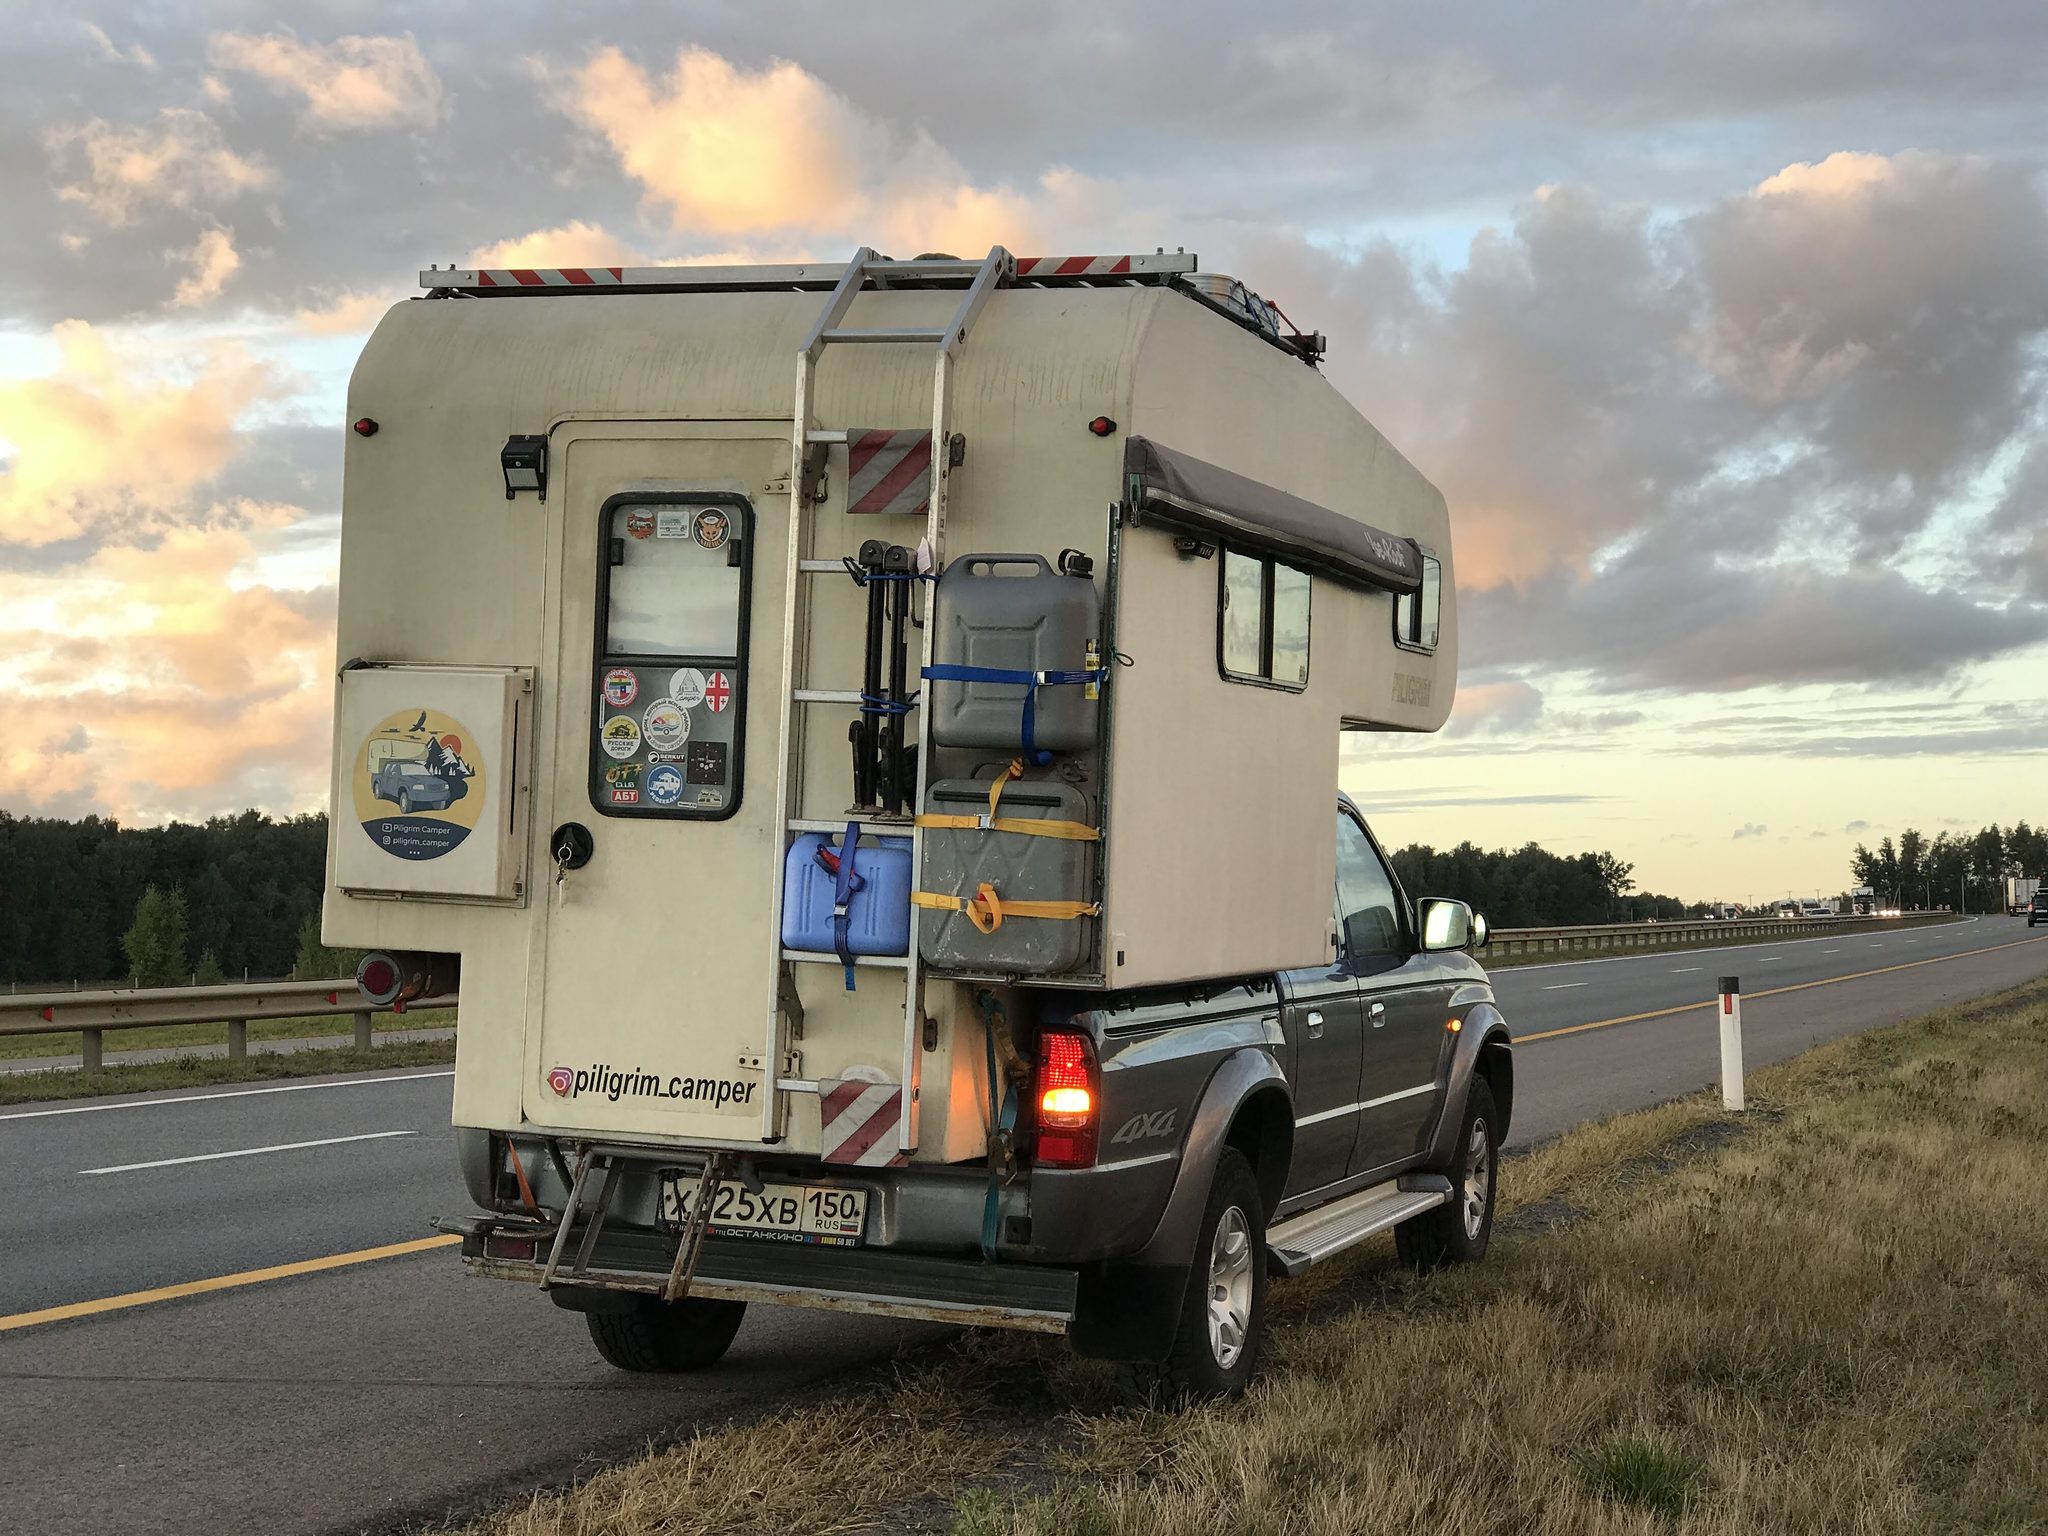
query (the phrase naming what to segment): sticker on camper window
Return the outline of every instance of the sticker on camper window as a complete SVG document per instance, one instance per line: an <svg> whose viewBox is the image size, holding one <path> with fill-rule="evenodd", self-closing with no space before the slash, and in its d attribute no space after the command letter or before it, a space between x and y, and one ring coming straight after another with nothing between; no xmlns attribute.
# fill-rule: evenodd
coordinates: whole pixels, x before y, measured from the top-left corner
<svg viewBox="0 0 2048 1536"><path fill-rule="evenodd" d="M631 668L617 667L606 672L602 686L605 701L613 706L623 708L632 704L638 696L639 685L637 676Z"/></svg>
<svg viewBox="0 0 2048 1536"><path fill-rule="evenodd" d="M713 713L723 713L732 699L732 687L726 673L722 671L714 671L707 682L705 690L705 701Z"/></svg>
<svg viewBox="0 0 2048 1536"><path fill-rule="evenodd" d="M646 790L649 801L656 806L673 806L681 800L684 786L683 773L671 763L655 764L647 775Z"/></svg>
<svg viewBox="0 0 2048 1536"><path fill-rule="evenodd" d="M730 533L730 515L720 508L703 508L696 513L694 521L694 538L703 549L714 551L724 547L728 541Z"/></svg>
<svg viewBox="0 0 2048 1536"><path fill-rule="evenodd" d="M656 530L656 516L652 510L645 508L634 508L628 512L624 520L625 529L635 539L644 540L652 536Z"/></svg>
<svg viewBox="0 0 2048 1536"><path fill-rule="evenodd" d="M689 737L689 718L687 712L672 699L663 699L649 705L642 718L643 733L650 749L662 752L673 752L679 749Z"/></svg>
<svg viewBox="0 0 2048 1536"><path fill-rule="evenodd" d="M605 722L600 732L601 743L606 754L615 759L626 759L634 756L640 745L641 735L639 726L631 716L617 716Z"/></svg>
<svg viewBox="0 0 2048 1536"><path fill-rule="evenodd" d="M606 768L604 776L607 787L613 790L637 788L640 784L641 764L628 762L612 763Z"/></svg>
<svg viewBox="0 0 2048 1536"><path fill-rule="evenodd" d="M680 539L692 537L691 518L687 509L671 508L659 508L656 514L656 537L660 539Z"/></svg>
<svg viewBox="0 0 2048 1536"><path fill-rule="evenodd" d="M703 703L706 695L706 676L696 668L682 668L673 673L670 682L668 696L685 710L693 709Z"/></svg>
<svg viewBox="0 0 2048 1536"><path fill-rule="evenodd" d="M351 786L356 817L371 840L392 856L410 860L433 860L453 850L465 840L481 818L485 787L485 763L473 733L452 717L426 707L404 709L385 718L364 738L356 754Z"/></svg>

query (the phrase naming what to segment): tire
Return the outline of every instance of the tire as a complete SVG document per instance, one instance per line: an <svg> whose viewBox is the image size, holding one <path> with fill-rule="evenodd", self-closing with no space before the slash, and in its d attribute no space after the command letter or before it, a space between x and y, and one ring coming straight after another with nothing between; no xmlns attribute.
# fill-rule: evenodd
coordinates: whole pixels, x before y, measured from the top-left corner
<svg viewBox="0 0 2048 1536"><path fill-rule="evenodd" d="M746 1302L690 1297L668 1304L653 1296L637 1296L629 1309L585 1312L588 1329L600 1355L615 1368L638 1373L678 1373L704 1368L716 1363L728 1350L745 1314Z"/></svg>
<svg viewBox="0 0 2048 1536"><path fill-rule="evenodd" d="M1458 1161L1446 1171L1453 1183L1452 1200L1399 1224L1394 1230L1399 1261L1423 1274L1450 1263L1472 1263L1484 1258L1489 1242L1498 1178L1497 1121L1492 1093L1486 1079L1475 1076L1469 1090L1456 1144Z"/></svg>
<svg viewBox="0 0 2048 1536"><path fill-rule="evenodd" d="M1226 1147L1222 1152L1198 1234L1170 1353L1162 1362L1121 1365L1118 1376L1127 1397L1137 1406L1174 1409L1198 1402L1235 1397L1244 1391L1256 1369L1263 1342L1266 1282L1265 1215L1259 1189L1248 1160L1236 1148Z"/></svg>
<svg viewBox="0 0 2048 1536"><path fill-rule="evenodd" d="M401 789L397 802L400 814L410 814L414 809L410 789Z"/></svg>

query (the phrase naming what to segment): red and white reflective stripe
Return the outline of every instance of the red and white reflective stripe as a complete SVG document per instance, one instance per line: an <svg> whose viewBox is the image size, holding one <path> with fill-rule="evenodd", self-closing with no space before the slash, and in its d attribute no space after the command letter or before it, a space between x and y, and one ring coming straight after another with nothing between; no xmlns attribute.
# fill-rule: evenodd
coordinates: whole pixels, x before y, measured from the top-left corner
<svg viewBox="0 0 2048 1536"><path fill-rule="evenodd" d="M1015 261L1018 278L1059 276L1063 277L1129 274L1133 259L1128 255L1116 256L1020 257Z"/></svg>
<svg viewBox="0 0 2048 1536"><path fill-rule="evenodd" d="M849 473L847 513L856 514L926 515L929 506L932 438L930 431L875 429L860 429L848 433Z"/></svg>
<svg viewBox="0 0 2048 1536"><path fill-rule="evenodd" d="M900 1085L851 1079L827 1080L819 1081L821 1113L821 1156L828 1163L868 1167L903 1166L907 1161L898 1148L896 1132L902 1103Z"/></svg>
<svg viewBox="0 0 2048 1536"><path fill-rule="evenodd" d="M617 286L621 284L624 268L609 267L605 268L539 269L508 269L478 270L477 287L562 287Z"/></svg>

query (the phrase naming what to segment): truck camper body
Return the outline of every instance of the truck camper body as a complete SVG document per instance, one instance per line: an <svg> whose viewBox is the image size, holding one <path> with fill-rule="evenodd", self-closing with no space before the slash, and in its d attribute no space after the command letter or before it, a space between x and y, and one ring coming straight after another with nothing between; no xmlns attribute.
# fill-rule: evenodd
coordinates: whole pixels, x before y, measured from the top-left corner
<svg viewBox="0 0 2048 1536"><path fill-rule="evenodd" d="M479 1203L550 1224L548 1284L575 1272L570 1229L593 1208L692 1249L712 1225L678 1206L678 1169L757 1182L762 1161L855 1179L893 1168L960 1191L984 1258L1039 1252L1023 1226L980 1233L981 1185L1009 1158L1002 1209L1029 1211L1015 1175L1033 1132L1004 1127L1005 1096L1032 1070L1039 1022L1195 984L1217 991L1336 961L1331 824L1345 731L1439 729L1455 694L1458 618L1444 499L1317 371L1314 344L1217 299L1186 257L1020 261L999 250L985 260L746 268L422 273L428 295L393 307L364 349L349 389L326 942L397 957L394 974L461 976L454 1115ZM878 1192L849 1241L812 1219L795 1246L943 1250L901 1199ZM905 803L881 807L877 772Z"/></svg>

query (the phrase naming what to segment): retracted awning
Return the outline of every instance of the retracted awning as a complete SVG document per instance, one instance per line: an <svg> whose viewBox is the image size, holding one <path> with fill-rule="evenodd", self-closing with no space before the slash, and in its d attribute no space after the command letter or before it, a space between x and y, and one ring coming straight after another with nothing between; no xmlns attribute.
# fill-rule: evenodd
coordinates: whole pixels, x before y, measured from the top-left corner
<svg viewBox="0 0 2048 1536"><path fill-rule="evenodd" d="M1401 594L1417 592L1421 582L1421 553L1414 542L1139 436L1126 441L1125 463L1128 504L1139 520L1179 526L1273 554L1337 578Z"/></svg>

